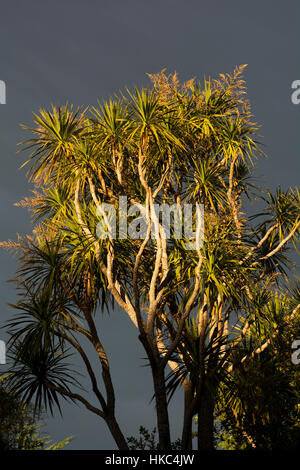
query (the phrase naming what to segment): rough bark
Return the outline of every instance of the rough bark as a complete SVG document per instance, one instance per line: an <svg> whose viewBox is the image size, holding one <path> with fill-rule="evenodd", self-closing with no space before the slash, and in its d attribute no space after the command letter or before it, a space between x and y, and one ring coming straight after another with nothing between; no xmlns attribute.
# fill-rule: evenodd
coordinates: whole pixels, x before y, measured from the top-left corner
<svg viewBox="0 0 300 470"><path fill-rule="evenodd" d="M170 450L171 448L170 430L168 410L167 397L165 383L164 371L160 371L156 369L152 370L153 378L156 404L157 418L157 425L159 437L159 446L160 450Z"/></svg>
<svg viewBox="0 0 300 470"><path fill-rule="evenodd" d="M200 400L198 412L198 450L214 450L214 399L208 391L204 390Z"/></svg>
<svg viewBox="0 0 300 470"><path fill-rule="evenodd" d="M106 422L109 429L117 445L119 450L128 450L129 448L126 440L114 416L105 419Z"/></svg>
<svg viewBox="0 0 300 470"><path fill-rule="evenodd" d="M184 419L182 435L182 450L192 450L192 419L191 408L193 397L193 388L191 380L186 379L183 384L184 394Z"/></svg>

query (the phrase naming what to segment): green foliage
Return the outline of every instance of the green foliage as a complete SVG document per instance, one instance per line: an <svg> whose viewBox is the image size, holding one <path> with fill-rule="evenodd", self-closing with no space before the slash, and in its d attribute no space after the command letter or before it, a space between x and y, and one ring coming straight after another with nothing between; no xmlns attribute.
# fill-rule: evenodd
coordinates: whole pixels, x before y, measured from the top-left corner
<svg viewBox="0 0 300 470"><path fill-rule="evenodd" d="M140 426L139 431L139 437L137 438L132 436L127 438L130 450L158 450L159 448L157 437L157 431L155 427L151 432L143 426ZM181 441L182 440L178 439L171 444L173 450L181 450Z"/></svg>
<svg viewBox="0 0 300 470"><path fill-rule="evenodd" d="M20 400L15 392L10 389L7 385L7 376L1 376L0 382L0 450L59 450L67 445L73 439L69 437L60 442L53 442L49 435L42 435L41 431L42 425L37 423L38 417L34 415L32 408Z"/></svg>
<svg viewBox="0 0 300 470"><path fill-rule="evenodd" d="M290 304L295 302L296 298L282 298L276 297L270 299L261 314L264 318L260 329L252 328L249 335L235 352L235 359L237 366L221 385L219 399L217 406L219 431L218 436L220 447L228 450L241 449L282 450L297 449L300 441L300 400L299 393L300 369L291 362L291 341L298 336L300 326L298 318L285 323L283 310L288 310ZM271 337L278 328L280 332L273 338L269 347L254 355L250 353L264 343L266 339Z"/></svg>

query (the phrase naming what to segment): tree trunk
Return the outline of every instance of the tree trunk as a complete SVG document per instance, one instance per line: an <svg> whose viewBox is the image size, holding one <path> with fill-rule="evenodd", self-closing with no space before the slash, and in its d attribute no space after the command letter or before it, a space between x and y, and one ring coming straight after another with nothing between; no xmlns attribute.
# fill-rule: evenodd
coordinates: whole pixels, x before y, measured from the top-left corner
<svg viewBox="0 0 300 470"><path fill-rule="evenodd" d="M214 450L214 399L208 391L205 389L201 397L198 412L198 450Z"/></svg>
<svg viewBox="0 0 300 470"><path fill-rule="evenodd" d="M193 388L191 380L186 379L183 384L184 394L184 419L182 435L182 450L192 450L192 421L193 417L191 411L191 406L193 398Z"/></svg>
<svg viewBox="0 0 300 470"><path fill-rule="evenodd" d="M157 418L157 423L159 438L159 450L171 450L171 445L170 432L168 410L167 397L165 383L164 371L160 371L152 368L156 406Z"/></svg>
<svg viewBox="0 0 300 470"><path fill-rule="evenodd" d="M109 417L105 420L110 431L117 445L119 450L128 450L129 448L126 440L114 416L113 417Z"/></svg>

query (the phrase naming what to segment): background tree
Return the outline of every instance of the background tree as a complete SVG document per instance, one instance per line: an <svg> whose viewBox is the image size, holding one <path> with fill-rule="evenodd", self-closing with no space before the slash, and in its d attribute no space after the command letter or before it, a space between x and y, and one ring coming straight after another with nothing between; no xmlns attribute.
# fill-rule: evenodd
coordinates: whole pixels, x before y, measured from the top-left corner
<svg viewBox="0 0 300 470"><path fill-rule="evenodd" d="M127 438L130 450L159 450L157 439L157 432L155 427L151 432L143 426L140 426L139 431L139 437L137 438L133 436ZM182 446L181 440L177 439L176 441L172 442L171 446L172 450L181 450Z"/></svg>
<svg viewBox="0 0 300 470"><path fill-rule="evenodd" d="M285 321L286 314L291 308L288 304L288 296L279 296L269 300L262 313L264 319L259 330L253 325L240 347L235 353L237 361L241 361L239 367L233 370L220 389L220 396L217 404L217 408L221 429L218 434L221 447L227 449L246 449L285 450L298 448L300 440L299 387L299 369L291 360L291 339L296 339L299 334L299 320ZM290 293L290 300L295 305L299 300L299 283ZM270 345L265 349L260 347L268 338L272 338ZM274 330L279 332L274 336ZM248 360L244 360L246 354Z"/></svg>

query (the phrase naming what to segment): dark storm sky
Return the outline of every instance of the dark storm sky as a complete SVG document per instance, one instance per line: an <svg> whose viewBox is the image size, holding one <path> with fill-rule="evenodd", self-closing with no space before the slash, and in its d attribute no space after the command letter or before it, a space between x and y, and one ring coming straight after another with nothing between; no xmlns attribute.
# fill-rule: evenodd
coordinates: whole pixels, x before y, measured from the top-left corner
<svg viewBox="0 0 300 470"><path fill-rule="evenodd" d="M284 187L298 185L300 170L299 156L300 138L299 134L300 106L291 104L291 83L300 78L299 36L300 0L217 0L150 0L82 0L20 1L0 1L0 79L7 83L7 104L0 106L0 158L0 239L5 240L30 231L30 220L26 211L12 205L29 192L24 171L17 170L24 156L16 155L17 143L27 135L20 128L19 123L32 124L32 112L37 112L39 108L68 101L76 105L96 105L98 99L107 98L116 91L135 85L148 85L147 72L156 73L166 66L169 72L177 71L181 79L185 80L192 77L215 76L219 73L231 72L237 64L248 64L245 76L255 118L262 126L261 132L268 159L259 162L258 170L264 177L264 185L274 189L279 183ZM101 333L111 358L112 372L118 395L118 414L125 436L136 434L140 423L150 428L155 424L151 400L152 390L149 368L145 367L144 354L138 343L136 332L123 313L117 311L103 317ZM75 434L75 439L68 449L110 449L115 447L103 423L82 408L67 405L64 418L46 418L46 428L56 440ZM6 304L15 300L14 288L5 281L13 276L16 261L9 255L0 251L0 321L2 325L12 312ZM181 395L174 398L171 411L175 439L180 434L181 416ZM0 338L5 339L4 333L0 333Z"/></svg>

